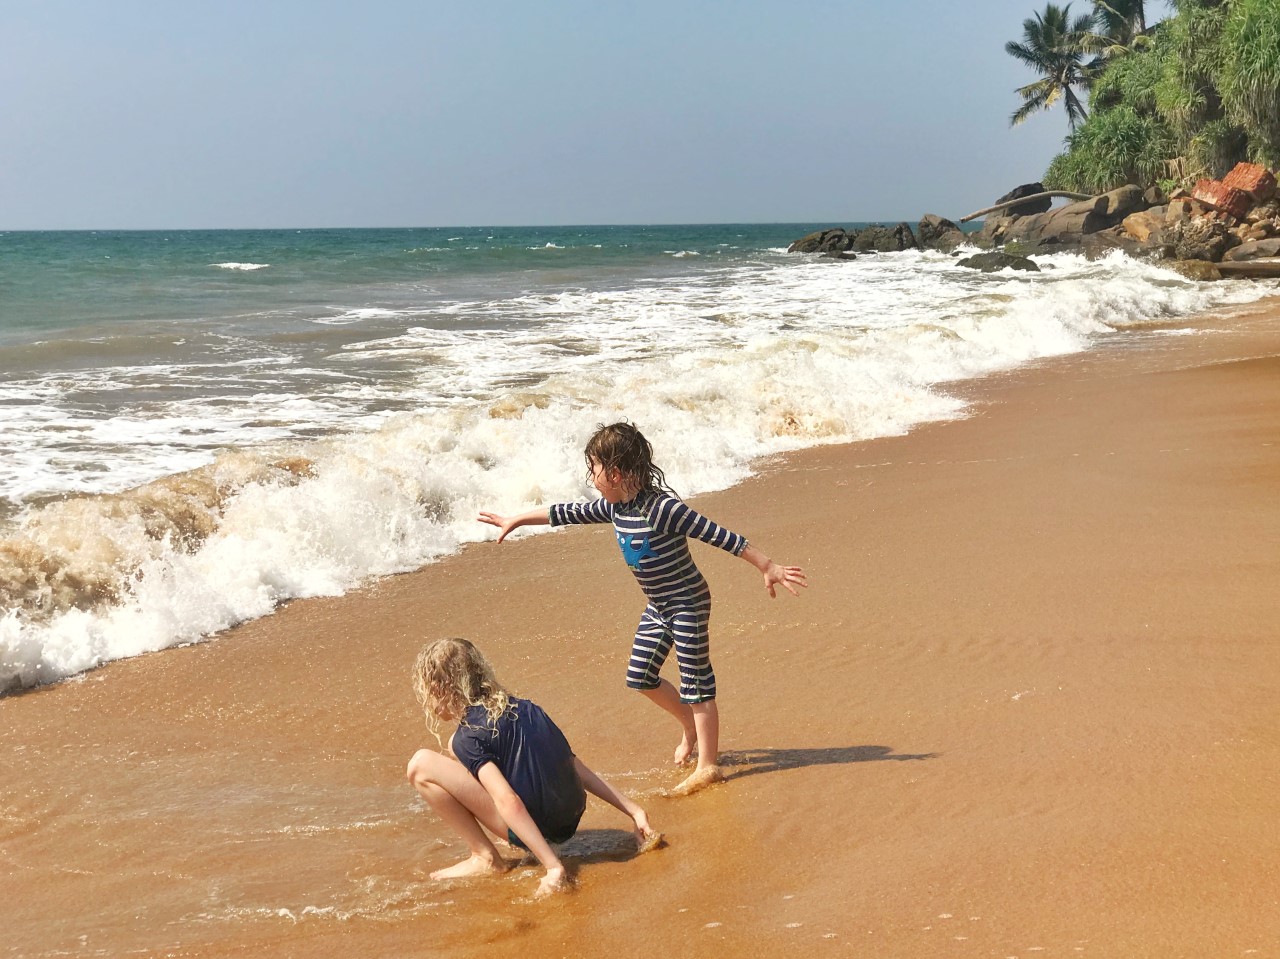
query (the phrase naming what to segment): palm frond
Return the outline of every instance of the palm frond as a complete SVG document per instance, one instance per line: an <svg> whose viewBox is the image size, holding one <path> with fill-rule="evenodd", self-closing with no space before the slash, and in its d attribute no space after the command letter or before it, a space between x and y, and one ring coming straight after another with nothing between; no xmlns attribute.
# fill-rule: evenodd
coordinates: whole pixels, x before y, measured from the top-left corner
<svg viewBox="0 0 1280 959"><path fill-rule="evenodd" d="M1087 88L1097 73L1097 59L1085 61L1090 52L1084 39L1094 27L1094 13L1072 16L1070 2L1061 7L1048 2L1043 11L1023 21L1023 37L1021 42L1011 41L1005 44L1005 52L1041 75L1041 79L1016 90L1024 102L1012 115L1011 122L1015 125L1024 121L1031 113L1052 107L1066 92L1068 120L1072 128L1086 115L1083 105L1074 92L1073 87ZM1049 91L1042 90L1042 85L1048 85Z"/></svg>

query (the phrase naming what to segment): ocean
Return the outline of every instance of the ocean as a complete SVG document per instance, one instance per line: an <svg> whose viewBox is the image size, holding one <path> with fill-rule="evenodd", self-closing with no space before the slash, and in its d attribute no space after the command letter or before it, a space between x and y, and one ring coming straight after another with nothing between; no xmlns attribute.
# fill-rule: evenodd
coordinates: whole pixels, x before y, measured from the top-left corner
<svg viewBox="0 0 1280 959"><path fill-rule="evenodd" d="M479 509L513 512L546 502L590 496L581 446L597 424L627 418L647 433L674 488L686 495L727 487L750 475L762 457L800 448L904 433L917 424L965 416L965 403L949 389L956 382L1117 340L1178 335L1177 318L1259 298L1280 288L1275 282L1199 284L1117 254L1093 263L1070 253L1042 258L1042 273L977 274L943 253L904 252L836 261L785 252L787 243L824 224L751 225L0 233L0 691L71 678L108 661L201 640L296 597L339 594L373 578L418 568L494 534L475 519Z"/></svg>

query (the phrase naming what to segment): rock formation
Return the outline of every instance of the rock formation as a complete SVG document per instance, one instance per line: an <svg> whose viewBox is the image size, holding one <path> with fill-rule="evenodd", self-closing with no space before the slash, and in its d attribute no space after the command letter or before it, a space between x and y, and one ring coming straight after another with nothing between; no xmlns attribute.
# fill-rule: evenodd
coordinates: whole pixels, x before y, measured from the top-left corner
<svg viewBox="0 0 1280 959"><path fill-rule="evenodd" d="M1240 163L1221 180L1200 180L1190 194L1180 189L1167 197L1160 189L1126 185L1110 192L1052 209L1049 196L1008 207L1000 215L988 215L978 233L964 233L955 222L933 214L922 216L914 233L906 222L891 226L876 224L859 231L834 228L818 231L791 243L788 251L818 253L836 259L852 259L856 253L930 249L951 252L965 243L989 250L1006 247L993 258L972 257L958 262L977 269L1039 269L1027 256L1073 249L1093 258L1118 249L1132 256L1177 261L1170 265L1187 275L1204 280L1222 275L1243 276L1280 275L1280 203L1275 172L1257 164ZM1041 183L1022 184L998 200L995 205L1045 192ZM1194 265L1225 263L1220 271Z"/></svg>
<svg viewBox="0 0 1280 959"><path fill-rule="evenodd" d="M898 252L908 249L918 249L918 244L910 226L903 221L892 227L875 224L859 232L853 246L856 251Z"/></svg>
<svg viewBox="0 0 1280 959"><path fill-rule="evenodd" d="M1041 268L1029 258L1015 255L1000 251L991 251L973 255L958 261L957 265L979 270L985 273L995 272L1004 268L1033 272L1039 272Z"/></svg>
<svg viewBox="0 0 1280 959"><path fill-rule="evenodd" d="M943 252L950 252L966 242L966 235L957 224L948 219L927 213L918 223L916 229L916 236L921 248L941 250Z"/></svg>

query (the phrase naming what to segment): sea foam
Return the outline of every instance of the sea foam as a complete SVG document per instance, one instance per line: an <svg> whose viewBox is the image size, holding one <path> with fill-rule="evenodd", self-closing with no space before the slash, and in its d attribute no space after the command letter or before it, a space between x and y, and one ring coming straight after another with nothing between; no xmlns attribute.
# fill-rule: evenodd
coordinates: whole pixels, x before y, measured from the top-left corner
<svg viewBox="0 0 1280 959"><path fill-rule="evenodd" d="M1161 269L1118 258L1096 263L1061 254L1043 274L972 274L940 254L903 254L840 263L781 257L782 264L711 272L681 281L539 293L448 303L439 313L466 321L448 327L407 325L394 334L350 343L339 359L355 364L407 363L417 372L395 386L401 412L369 413L389 397L374 395L242 399L272 413L261 439L220 453L203 452L204 465L137 486L28 506L0 542L0 688L55 681L111 660L198 640L271 610L288 598L340 594L370 577L415 569L493 534L475 519L480 509L516 512L540 503L589 497L581 448L596 424L626 418L644 429L672 483L684 495L723 488L747 477L760 457L809 446L904 433L918 423L961 416L965 406L943 384L1082 349L1116 331L1263 295L1261 287L1195 285ZM306 440L288 427L326 411L333 415L327 437ZM217 429L219 406L202 407L192 428Z"/></svg>

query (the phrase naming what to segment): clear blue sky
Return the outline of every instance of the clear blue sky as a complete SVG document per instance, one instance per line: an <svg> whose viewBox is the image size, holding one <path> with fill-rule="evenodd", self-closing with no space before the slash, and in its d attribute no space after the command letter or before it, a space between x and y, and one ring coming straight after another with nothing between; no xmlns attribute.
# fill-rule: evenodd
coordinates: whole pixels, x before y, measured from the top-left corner
<svg viewBox="0 0 1280 959"><path fill-rule="evenodd" d="M1043 0L845 0L839 3L749 0L491 2L276 0L213 3L45 0L6 4L0 22L0 229L267 227L896 220L933 212L956 218L984 206L1015 185L1039 178L1068 130L1059 109L1010 129L1016 88L1035 77L1002 50Z"/></svg>

